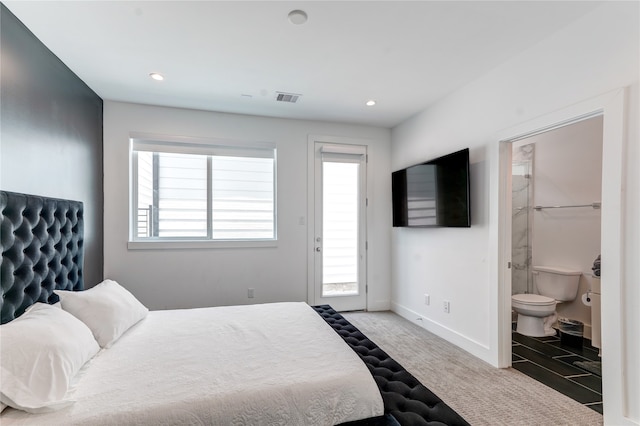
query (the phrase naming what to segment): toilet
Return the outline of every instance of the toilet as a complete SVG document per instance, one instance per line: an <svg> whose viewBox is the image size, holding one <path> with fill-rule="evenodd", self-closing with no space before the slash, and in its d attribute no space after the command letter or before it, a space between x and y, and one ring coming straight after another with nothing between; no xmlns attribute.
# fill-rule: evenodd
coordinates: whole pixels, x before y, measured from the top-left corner
<svg viewBox="0 0 640 426"><path fill-rule="evenodd" d="M516 331L521 334L533 337L554 336L556 332L553 326L557 319L556 308L557 303L576 300L581 272L560 267L532 266L534 289L539 294L517 294L512 296L512 309L518 314Z"/></svg>

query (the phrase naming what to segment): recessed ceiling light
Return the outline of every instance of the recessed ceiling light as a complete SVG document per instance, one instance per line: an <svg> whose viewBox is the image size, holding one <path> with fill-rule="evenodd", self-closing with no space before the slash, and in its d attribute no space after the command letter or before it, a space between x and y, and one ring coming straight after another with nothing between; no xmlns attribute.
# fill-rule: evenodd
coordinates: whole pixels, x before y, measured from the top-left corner
<svg viewBox="0 0 640 426"><path fill-rule="evenodd" d="M376 105L376 101L374 100L369 100L366 102L366 106L374 106Z"/></svg>
<svg viewBox="0 0 640 426"><path fill-rule="evenodd" d="M297 25L301 25L307 22L308 18L308 16L306 12L302 10L292 10L288 15L288 19L292 24Z"/></svg>
<svg viewBox="0 0 640 426"><path fill-rule="evenodd" d="M157 81L161 81L164 80L164 76L162 74L153 72L148 75L153 79Z"/></svg>

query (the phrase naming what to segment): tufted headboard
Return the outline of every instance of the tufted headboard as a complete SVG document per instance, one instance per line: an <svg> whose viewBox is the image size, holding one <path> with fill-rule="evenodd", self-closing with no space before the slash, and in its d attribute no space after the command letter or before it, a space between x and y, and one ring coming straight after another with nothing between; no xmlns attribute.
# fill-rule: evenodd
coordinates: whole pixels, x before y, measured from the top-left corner
<svg viewBox="0 0 640 426"><path fill-rule="evenodd" d="M83 275L82 271L84 254L83 247L83 206L82 202L0 191L0 210L2 214L0 224L0 275L1 297L0 301L1 323L6 323L19 316L30 306L36 302L55 303L59 300L57 295L52 292L56 289L75 290L83 290Z"/></svg>

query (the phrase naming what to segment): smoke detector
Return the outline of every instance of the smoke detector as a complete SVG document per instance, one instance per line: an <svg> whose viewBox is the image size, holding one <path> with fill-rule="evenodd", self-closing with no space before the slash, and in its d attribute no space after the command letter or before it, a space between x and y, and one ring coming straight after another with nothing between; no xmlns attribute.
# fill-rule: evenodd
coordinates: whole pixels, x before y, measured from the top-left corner
<svg viewBox="0 0 640 426"><path fill-rule="evenodd" d="M302 25L306 23L308 19L308 16L306 12L302 10L292 10L288 15L288 19L292 24L297 25Z"/></svg>
<svg viewBox="0 0 640 426"><path fill-rule="evenodd" d="M282 92L276 92L276 101L280 102L295 103L297 102L301 95L301 94L288 93Z"/></svg>

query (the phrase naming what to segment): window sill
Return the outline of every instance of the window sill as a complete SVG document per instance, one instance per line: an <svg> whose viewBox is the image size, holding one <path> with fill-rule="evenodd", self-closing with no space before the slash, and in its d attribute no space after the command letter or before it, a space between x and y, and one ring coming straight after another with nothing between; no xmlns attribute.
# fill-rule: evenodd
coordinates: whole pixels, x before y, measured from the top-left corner
<svg viewBox="0 0 640 426"><path fill-rule="evenodd" d="M260 240L244 241L222 240L218 241L208 240L196 240L192 241L182 240L171 241L163 240L156 240L152 241L128 241L128 250L165 250L198 249L214 249L237 248L252 248L277 247L277 240Z"/></svg>

